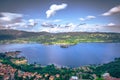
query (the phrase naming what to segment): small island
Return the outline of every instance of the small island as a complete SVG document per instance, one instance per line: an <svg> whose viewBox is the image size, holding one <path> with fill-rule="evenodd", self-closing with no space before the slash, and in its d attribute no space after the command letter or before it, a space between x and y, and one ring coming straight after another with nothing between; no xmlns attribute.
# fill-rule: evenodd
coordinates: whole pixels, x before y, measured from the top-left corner
<svg viewBox="0 0 120 80"><path fill-rule="evenodd" d="M67 48L71 45L60 45L61 48Z"/></svg>

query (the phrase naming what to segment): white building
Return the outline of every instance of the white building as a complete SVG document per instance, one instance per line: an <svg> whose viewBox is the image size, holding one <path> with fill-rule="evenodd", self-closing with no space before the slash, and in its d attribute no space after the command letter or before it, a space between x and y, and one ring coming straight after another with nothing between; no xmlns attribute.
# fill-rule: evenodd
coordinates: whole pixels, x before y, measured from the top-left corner
<svg viewBox="0 0 120 80"><path fill-rule="evenodd" d="M73 76L69 79L72 80L78 80L78 77L77 76Z"/></svg>

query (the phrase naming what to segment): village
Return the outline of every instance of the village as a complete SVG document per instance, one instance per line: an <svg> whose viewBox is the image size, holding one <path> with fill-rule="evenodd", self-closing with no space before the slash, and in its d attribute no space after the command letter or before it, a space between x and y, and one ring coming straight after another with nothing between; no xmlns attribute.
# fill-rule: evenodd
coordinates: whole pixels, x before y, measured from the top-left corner
<svg viewBox="0 0 120 80"><path fill-rule="evenodd" d="M3 55L1 52L0 57L0 80L120 80L120 78L115 78L111 77L109 73L104 73L100 78L94 73L92 72L94 72L91 66L83 66L78 68L74 68L62 67L61 68L54 65L41 66L37 64L28 64L26 59L24 58L26 57L18 57L18 56L20 53L20 51L14 51L12 52L5 52Z"/></svg>

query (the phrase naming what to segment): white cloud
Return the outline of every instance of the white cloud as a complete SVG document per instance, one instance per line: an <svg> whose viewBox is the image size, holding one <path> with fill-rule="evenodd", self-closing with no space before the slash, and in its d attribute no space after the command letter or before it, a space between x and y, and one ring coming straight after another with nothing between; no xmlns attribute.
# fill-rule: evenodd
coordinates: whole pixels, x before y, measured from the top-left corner
<svg viewBox="0 0 120 80"><path fill-rule="evenodd" d="M6 26L10 24L10 25L15 23L19 23L23 22L23 17L24 15L23 14L13 13L5 12L1 12L0 15L1 15L0 20L0 26Z"/></svg>
<svg viewBox="0 0 120 80"><path fill-rule="evenodd" d="M113 23L109 23L108 26L115 26L115 24Z"/></svg>
<svg viewBox="0 0 120 80"><path fill-rule="evenodd" d="M84 18L79 18L80 21L82 21L94 19L97 17L94 16L88 16Z"/></svg>
<svg viewBox="0 0 120 80"><path fill-rule="evenodd" d="M77 26L73 23L69 23L64 26L65 27L72 27Z"/></svg>
<svg viewBox="0 0 120 80"><path fill-rule="evenodd" d="M45 23L43 24L48 26L46 27L42 27L38 30L43 31L44 31L52 33L65 32L73 32L75 27L76 27L76 25L72 23L65 24L57 25L57 23L55 27L54 24L49 24L51 23L47 24L49 23ZM47 27L51 25L52 25L52 27ZM65 27L68 26L70 27Z"/></svg>
<svg viewBox="0 0 120 80"><path fill-rule="evenodd" d="M45 27L48 28L71 28L75 26L76 26L76 25L72 23L62 24L57 24L45 22L44 22L40 25L45 28Z"/></svg>
<svg viewBox="0 0 120 80"><path fill-rule="evenodd" d="M66 24L61 24L60 27L52 27L54 28L48 27L42 27L38 30L40 31L44 31L52 33L66 32L96 32L103 31L103 27L101 26L95 26L95 24L91 24L81 25L70 23ZM67 26L67 27L66 28L66 26Z"/></svg>
<svg viewBox="0 0 120 80"><path fill-rule="evenodd" d="M39 31L44 31L52 33L67 32L120 32L120 30L119 25L117 28L116 24L112 23L108 24L110 25L106 24L108 25L102 24L90 24L82 25L71 23L67 23L69 24L61 24L60 27L56 26L57 27L40 27Z"/></svg>
<svg viewBox="0 0 120 80"><path fill-rule="evenodd" d="M107 12L103 13L102 16L108 16L118 13L120 13L120 5L115 7L114 7Z"/></svg>
<svg viewBox="0 0 120 80"><path fill-rule="evenodd" d="M13 29L26 28L35 26L37 24L36 20L32 19L26 20L24 19L24 15L22 14L15 13L5 12L1 12L0 15L1 15L0 20L0 26L2 26L2 28L9 29Z"/></svg>
<svg viewBox="0 0 120 80"><path fill-rule="evenodd" d="M81 21L85 21L85 19L83 18L78 19Z"/></svg>
<svg viewBox="0 0 120 80"><path fill-rule="evenodd" d="M61 20L59 19L55 19L57 20L53 20L53 22L61 22Z"/></svg>
<svg viewBox="0 0 120 80"><path fill-rule="evenodd" d="M44 19L35 19L36 22L40 22L41 23L45 22L50 23L57 23L63 21L60 19L56 19L50 20L46 19L48 20Z"/></svg>
<svg viewBox="0 0 120 80"><path fill-rule="evenodd" d="M0 19L0 21L11 21L16 20L16 22L19 18L19 20L24 16L22 14L12 13L7 12L4 12L0 13L2 16Z"/></svg>
<svg viewBox="0 0 120 80"><path fill-rule="evenodd" d="M14 29L28 29L26 28L30 29L28 28L33 27L37 25L37 21L36 23L34 19L30 19L28 20L23 20L20 22L11 23L7 24L4 25L5 28Z"/></svg>
<svg viewBox="0 0 120 80"><path fill-rule="evenodd" d="M30 26L34 26L37 25L37 21L33 19L29 19L28 22L29 27Z"/></svg>
<svg viewBox="0 0 120 80"><path fill-rule="evenodd" d="M43 27L48 27L52 28L56 27L56 25L51 23L44 22L40 25Z"/></svg>
<svg viewBox="0 0 120 80"><path fill-rule="evenodd" d="M95 16L87 16L86 19L88 20L96 18Z"/></svg>
<svg viewBox="0 0 120 80"><path fill-rule="evenodd" d="M46 11L47 18L51 17L52 16L58 11L66 8L67 6L67 4L63 3L60 5L54 4L50 6L50 9Z"/></svg>

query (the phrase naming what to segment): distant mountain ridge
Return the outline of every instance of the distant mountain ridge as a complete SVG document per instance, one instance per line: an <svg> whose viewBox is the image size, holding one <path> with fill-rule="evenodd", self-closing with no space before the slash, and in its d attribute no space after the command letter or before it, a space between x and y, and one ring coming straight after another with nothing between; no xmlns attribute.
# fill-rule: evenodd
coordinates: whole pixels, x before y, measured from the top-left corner
<svg viewBox="0 0 120 80"><path fill-rule="evenodd" d="M4 30L0 30L0 40L11 39L21 38L25 38L33 36L37 36L45 34L48 34L46 32L42 32L38 33L32 32L21 31L9 29L2 29Z"/></svg>

